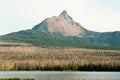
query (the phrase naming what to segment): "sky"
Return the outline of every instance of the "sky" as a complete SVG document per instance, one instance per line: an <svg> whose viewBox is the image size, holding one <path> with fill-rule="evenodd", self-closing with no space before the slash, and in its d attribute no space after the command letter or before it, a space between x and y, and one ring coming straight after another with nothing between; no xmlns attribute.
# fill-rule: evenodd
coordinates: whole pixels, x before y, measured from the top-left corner
<svg viewBox="0 0 120 80"><path fill-rule="evenodd" d="M89 30L101 32L120 31L120 0L0 0L0 35L8 34L9 33L18 31L22 30L31 29L35 25L39 23L43 20L48 17L54 16L58 16L63 10L66 10L71 17L77 22L81 24L85 28Z"/></svg>

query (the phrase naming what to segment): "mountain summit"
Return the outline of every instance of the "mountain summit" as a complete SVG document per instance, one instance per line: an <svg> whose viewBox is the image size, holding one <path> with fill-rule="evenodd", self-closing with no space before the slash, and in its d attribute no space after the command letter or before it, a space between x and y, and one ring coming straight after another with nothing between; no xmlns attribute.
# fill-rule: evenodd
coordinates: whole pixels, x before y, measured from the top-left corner
<svg viewBox="0 0 120 80"><path fill-rule="evenodd" d="M73 20L71 16L68 15L67 11L63 10L63 12L58 16L60 16L66 19L67 20L71 21L72 20Z"/></svg>
<svg viewBox="0 0 120 80"><path fill-rule="evenodd" d="M43 46L55 46L60 47L58 46L65 47L81 47L88 48L111 49L120 49L120 33L119 31L113 32L107 32L101 33L88 30L83 27L78 23L73 20L71 16L68 15L67 11L64 10L60 15L47 18L40 23L36 25L31 29L17 32L11 33L6 35L0 36L0 41L6 41L11 42L9 41L15 42L19 42L30 43L34 45Z"/></svg>
<svg viewBox="0 0 120 80"><path fill-rule="evenodd" d="M41 23L37 25L32 29L35 30L41 30L42 29L43 31L43 27L46 27L49 32L52 33L60 33L64 35L65 36L82 36L80 35L85 33L85 32L82 26L78 23L73 20L71 16L68 15L67 11L64 10L59 16L54 16L46 19Z"/></svg>

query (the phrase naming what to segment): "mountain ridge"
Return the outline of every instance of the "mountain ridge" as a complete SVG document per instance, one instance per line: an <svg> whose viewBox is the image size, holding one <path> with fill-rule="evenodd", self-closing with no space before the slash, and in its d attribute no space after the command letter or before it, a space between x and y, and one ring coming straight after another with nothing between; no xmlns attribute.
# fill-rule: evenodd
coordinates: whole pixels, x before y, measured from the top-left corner
<svg viewBox="0 0 120 80"><path fill-rule="evenodd" d="M83 34L84 32L84 30L81 25L73 20L71 16L69 16L65 10L58 16L56 16L50 17L46 19L41 23L43 24L39 24L36 26L32 28L35 30L42 28L41 26L45 26L43 27L47 26L49 32L54 33L55 32L59 32L63 34L65 36L79 36L79 34Z"/></svg>
<svg viewBox="0 0 120 80"><path fill-rule="evenodd" d="M30 43L34 45L43 46L56 46L78 47L92 48L109 49L120 49L120 31L112 32L106 32L102 33L88 30L86 29L82 26L78 22L74 21L72 17L68 15L67 11L64 10L59 16L55 16L47 18L40 23L36 25L31 29L17 32L11 33L6 35L0 36L0 40L3 41L21 42Z"/></svg>

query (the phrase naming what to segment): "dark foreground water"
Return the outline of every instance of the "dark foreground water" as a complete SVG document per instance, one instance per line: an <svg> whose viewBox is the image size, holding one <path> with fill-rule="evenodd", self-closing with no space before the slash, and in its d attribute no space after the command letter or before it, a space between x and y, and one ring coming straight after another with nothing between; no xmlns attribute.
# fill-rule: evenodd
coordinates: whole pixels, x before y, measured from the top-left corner
<svg viewBox="0 0 120 80"><path fill-rule="evenodd" d="M120 72L46 72L32 71L34 72L29 71L25 72L26 71L16 71L14 72L0 72L0 78L35 78L37 80L120 80Z"/></svg>

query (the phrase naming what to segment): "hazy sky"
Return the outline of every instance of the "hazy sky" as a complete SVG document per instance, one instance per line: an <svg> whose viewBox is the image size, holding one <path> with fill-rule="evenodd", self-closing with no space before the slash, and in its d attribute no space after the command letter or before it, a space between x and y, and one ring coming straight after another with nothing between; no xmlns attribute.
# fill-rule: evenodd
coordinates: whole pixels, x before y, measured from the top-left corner
<svg viewBox="0 0 120 80"><path fill-rule="evenodd" d="M72 16L74 20L80 23L85 28L90 30L102 32L109 31L120 31L120 0L0 0L0 35L6 34L8 33L17 31L21 30L30 29L35 25L39 23L46 18L49 17L56 15L56 16L60 14L63 10L66 10L70 16Z"/></svg>

